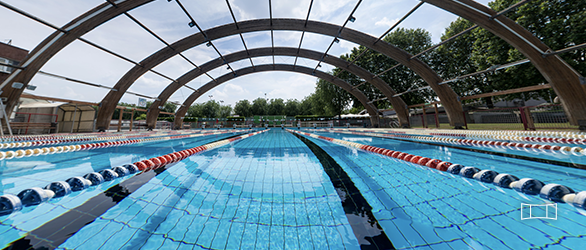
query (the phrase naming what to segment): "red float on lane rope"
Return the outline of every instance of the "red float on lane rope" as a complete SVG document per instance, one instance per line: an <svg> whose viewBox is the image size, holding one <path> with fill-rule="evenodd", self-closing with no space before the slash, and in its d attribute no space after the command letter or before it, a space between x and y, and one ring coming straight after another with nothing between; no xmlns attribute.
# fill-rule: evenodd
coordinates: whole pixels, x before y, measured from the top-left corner
<svg viewBox="0 0 586 250"><path fill-rule="evenodd" d="M434 168L434 170L441 161L437 159L433 159L429 161L426 164L427 167Z"/></svg>
<svg viewBox="0 0 586 250"><path fill-rule="evenodd" d="M418 162L417 163L417 164L425 166L430 160L431 162L431 158L425 157L421 157L423 158L420 158Z"/></svg>
<svg viewBox="0 0 586 250"><path fill-rule="evenodd" d="M443 171L447 171L448 167L452 165L452 163L443 161L444 162L440 162L436 167L437 170Z"/></svg>

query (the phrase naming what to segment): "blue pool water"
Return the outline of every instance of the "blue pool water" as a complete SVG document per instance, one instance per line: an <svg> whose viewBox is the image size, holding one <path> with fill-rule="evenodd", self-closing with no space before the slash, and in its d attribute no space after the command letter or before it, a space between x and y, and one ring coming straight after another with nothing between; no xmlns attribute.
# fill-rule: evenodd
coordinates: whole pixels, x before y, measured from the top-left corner
<svg viewBox="0 0 586 250"><path fill-rule="evenodd" d="M159 172L124 198L115 201L112 206L73 234L66 236L56 248L66 249L335 249L382 248L380 243L371 241L383 233L396 249L525 249L529 248L564 249L580 249L586 241L586 212L568 204L558 203L557 220L534 219L521 221L521 203L537 204L546 202L541 198L431 169L396 159L308 137L309 143L279 128L194 155ZM42 187L51 182L202 145L232 136L227 134L121 146L116 147L0 161L2 193L16 193L26 188L37 186ZM373 137L323 132L318 132L322 135L448 161L523 177L531 177L547 183L563 184L577 191L586 190L586 170L426 144ZM110 189L138 177L126 176L0 217L0 246L5 247L57 220L73 220L63 217ZM336 170L323 170L332 167L324 159L324 153L335 161ZM339 182L334 179L345 176L334 171L344 172L352 182ZM351 207L372 207L370 212L355 212ZM325 152L320 153L309 147L311 143ZM358 198L364 199L368 204L359 203Z"/></svg>
<svg viewBox="0 0 586 250"><path fill-rule="evenodd" d="M578 164L583 164L586 162L584 159L584 155L575 155L568 152L562 153L559 151L543 150L528 148L487 145L480 145L469 143L450 143L438 141L432 141L433 144L460 147L465 147L471 149L489 152L502 153L524 157L535 158L566 163L570 163L567 165ZM585 146L581 144L568 144L544 142L529 142L526 141L522 143L557 146L581 147L582 148ZM380 135L390 137L403 134L399 134L381 131L379 132L373 131L369 133L374 133ZM397 138L402 141L419 141L419 140L412 138ZM521 143L520 141L516 141L500 140L503 142L512 142ZM343 133L348 137L353 137L353 134ZM362 131L347 131L350 132L364 133ZM414 133L407 135L418 136L419 134ZM450 138L456 138L460 139L464 137L447 137ZM315 130L311 129L312 133ZM469 137L464 139L470 139Z"/></svg>

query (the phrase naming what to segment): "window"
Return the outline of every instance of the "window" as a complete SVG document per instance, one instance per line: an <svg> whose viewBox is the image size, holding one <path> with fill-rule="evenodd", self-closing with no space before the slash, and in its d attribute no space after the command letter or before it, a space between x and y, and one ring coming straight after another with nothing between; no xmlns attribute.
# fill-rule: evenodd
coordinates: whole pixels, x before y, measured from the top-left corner
<svg viewBox="0 0 586 250"><path fill-rule="evenodd" d="M6 73L10 74L13 70L14 68L8 66L0 65L0 73ZM11 60L3 58L0 58L0 63L5 64L15 65L13 64L15 63Z"/></svg>

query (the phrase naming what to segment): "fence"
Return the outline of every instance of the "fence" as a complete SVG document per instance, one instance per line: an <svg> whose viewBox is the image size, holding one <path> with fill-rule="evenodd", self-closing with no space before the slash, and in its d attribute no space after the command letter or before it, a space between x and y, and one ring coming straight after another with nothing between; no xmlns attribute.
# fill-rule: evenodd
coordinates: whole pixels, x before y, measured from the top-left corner
<svg viewBox="0 0 586 250"><path fill-rule="evenodd" d="M523 107L511 107L509 108L500 108L481 110L477 110L465 112L464 113L466 120L466 124L469 129L496 129L494 128L512 130L523 130L527 128L525 121L526 121L525 117L526 115Z"/></svg>
<svg viewBox="0 0 586 250"><path fill-rule="evenodd" d="M536 129L578 129L578 126L574 126L569 123L567 116L561 105L541 105L537 106L527 107L530 114L530 120L526 121L527 125L527 129L535 130Z"/></svg>
<svg viewBox="0 0 586 250"><path fill-rule="evenodd" d="M569 124L568 119L561 105L556 104L552 105L527 106L523 107L510 107L487 109L470 110L462 112L465 119L467 129L508 130L564 129L578 129L578 127ZM228 121L224 118L201 118L196 122L183 122L183 128L188 129L200 129L203 125L207 129L220 127L227 128L233 128L235 123L238 128L248 127L252 125L252 127L264 127L265 122L269 123L269 127L280 127L282 122L286 127L297 127L299 122L303 127L313 127L315 122L317 127L345 127L349 124L352 127L370 127L370 118L339 119L312 121L310 119L301 121L287 118L279 122L260 121L256 121L252 118L247 118L243 121ZM421 108L411 112L409 119L411 128L436 128L447 129L451 128L447 114L441 108L437 109L428 106L423 113ZM400 125L397 118L381 117L379 121L379 127L384 128L398 128ZM158 121L156 129L172 129L173 123L164 121ZM146 124L142 121L134 121L132 130L146 129ZM127 130L130 125L130 121L122 121L122 126L123 130ZM117 123L111 125L111 128L116 128L119 124L114 120L112 121Z"/></svg>
<svg viewBox="0 0 586 250"><path fill-rule="evenodd" d="M132 124L132 131L147 130L147 125L145 120L139 120L137 121L133 121ZM157 121L155 127L155 129L165 129L169 130L173 128L173 123L168 121ZM121 131L128 131L130 128L131 124L130 120L122 120L120 124L121 125L120 127ZM111 120L109 130L117 130L120 121L118 120Z"/></svg>
<svg viewBox="0 0 586 250"><path fill-rule="evenodd" d="M558 104L545 105L503 108L471 111L467 113L466 118L467 124L470 129L501 129L524 130L549 129L578 129L578 126L574 126L570 124L562 106Z"/></svg>
<svg viewBox="0 0 586 250"><path fill-rule="evenodd" d="M20 112L16 112L15 117L11 120L10 124L13 134L37 134L56 133L58 130L58 121L57 123L58 115L56 114L32 113Z"/></svg>
<svg viewBox="0 0 586 250"><path fill-rule="evenodd" d="M548 105L531 106L517 107L510 107L487 109L483 109L464 111L463 115L465 118L467 129L479 129L526 130L549 129L578 129L578 126L570 125L562 106L558 104L552 104ZM418 114L410 114L410 123L412 128L451 128L447 114L445 112L431 113L428 111L422 114L420 109Z"/></svg>

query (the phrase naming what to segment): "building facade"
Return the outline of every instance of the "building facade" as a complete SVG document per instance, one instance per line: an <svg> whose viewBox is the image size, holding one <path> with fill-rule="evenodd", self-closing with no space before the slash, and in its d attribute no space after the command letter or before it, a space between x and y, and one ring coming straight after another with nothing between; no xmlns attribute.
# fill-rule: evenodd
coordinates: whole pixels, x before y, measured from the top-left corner
<svg viewBox="0 0 586 250"><path fill-rule="evenodd" d="M17 66L20 62L24 60L28 54L28 51L5 43L0 42L0 83L7 79L10 74L14 71L14 68L6 65L13 65Z"/></svg>

